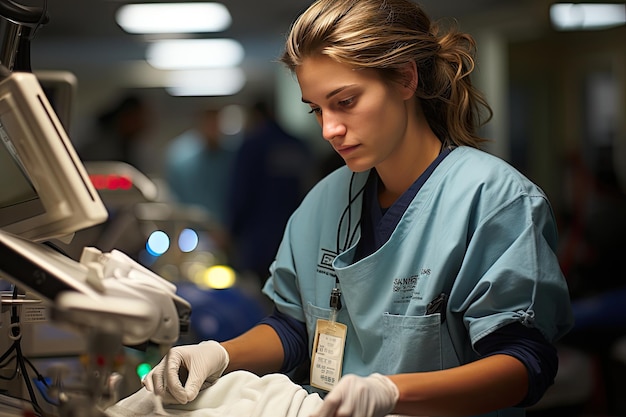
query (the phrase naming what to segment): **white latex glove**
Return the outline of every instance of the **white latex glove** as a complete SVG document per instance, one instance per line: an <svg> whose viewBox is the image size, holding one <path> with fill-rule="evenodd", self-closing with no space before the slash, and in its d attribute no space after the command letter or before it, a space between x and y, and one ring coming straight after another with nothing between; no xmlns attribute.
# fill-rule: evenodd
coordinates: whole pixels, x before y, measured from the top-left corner
<svg viewBox="0 0 626 417"><path fill-rule="evenodd" d="M166 403L171 402L170 395L177 403L184 404L195 399L201 389L209 388L220 377L228 365L229 359L227 351L216 341L208 341L197 344L173 347L166 355L146 376L142 381L147 390L152 392L156 395L162 396Z"/></svg>
<svg viewBox="0 0 626 417"><path fill-rule="evenodd" d="M382 417L390 414L399 399L399 392L397 386L388 378L380 374L375 373L366 377L362 377L350 374L342 377L338 383L326 396L319 410L311 417Z"/></svg>

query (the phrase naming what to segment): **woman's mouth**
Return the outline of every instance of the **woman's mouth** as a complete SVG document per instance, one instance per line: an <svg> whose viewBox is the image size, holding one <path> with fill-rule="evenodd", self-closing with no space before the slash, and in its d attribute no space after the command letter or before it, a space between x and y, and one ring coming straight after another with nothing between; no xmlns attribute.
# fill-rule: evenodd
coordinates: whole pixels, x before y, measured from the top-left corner
<svg viewBox="0 0 626 417"><path fill-rule="evenodd" d="M343 146L336 148L336 152L344 158L345 158L356 150L359 146L360 145L353 145L351 146Z"/></svg>

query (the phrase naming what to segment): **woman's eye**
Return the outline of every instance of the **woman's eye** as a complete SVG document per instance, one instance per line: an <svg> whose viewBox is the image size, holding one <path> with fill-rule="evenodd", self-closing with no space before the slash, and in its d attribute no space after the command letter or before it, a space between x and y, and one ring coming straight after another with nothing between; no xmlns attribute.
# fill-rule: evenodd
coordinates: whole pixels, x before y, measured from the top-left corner
<svg viewBox="0 0 626 417"><path fill-rule="evenodd" d="M309 112L307 113L311 114L315 114L317 115L321 114L321 109L319 108L311 108Z"/></svg>
<svg viewBox="0 0 626 417"><path fill-rule="evenodd" d="M339 101L339 105L343 107L347 107L353 104L354 102L354 97Z"/></svg>

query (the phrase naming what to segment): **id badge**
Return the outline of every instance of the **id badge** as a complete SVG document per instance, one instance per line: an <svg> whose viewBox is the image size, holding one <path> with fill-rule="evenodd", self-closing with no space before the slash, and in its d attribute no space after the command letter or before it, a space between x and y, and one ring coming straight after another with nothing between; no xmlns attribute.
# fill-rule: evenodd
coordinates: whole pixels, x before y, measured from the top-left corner
<svg viewBox="0 0 626 417"><path fill-rule="evenodd" d="M312 352L311 375L311 385L317 388L330 391L341 377L341 373L347 330L347 326L342 323L320 319L318 318Z"/></svg>

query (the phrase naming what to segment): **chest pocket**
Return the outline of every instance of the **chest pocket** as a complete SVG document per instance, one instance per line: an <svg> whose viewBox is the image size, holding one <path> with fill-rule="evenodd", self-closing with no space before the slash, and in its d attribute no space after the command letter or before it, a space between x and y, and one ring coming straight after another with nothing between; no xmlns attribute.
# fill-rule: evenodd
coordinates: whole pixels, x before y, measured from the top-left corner
<svg viewBox="0 0 626 417"><path fill-rule="evenodd" d="M382 320L383 328L383 341L379 360L386 373L397 373L433 371L443 369L442 352L441 319L439 313L423 316L408 316L385 313Z"/></svg>

